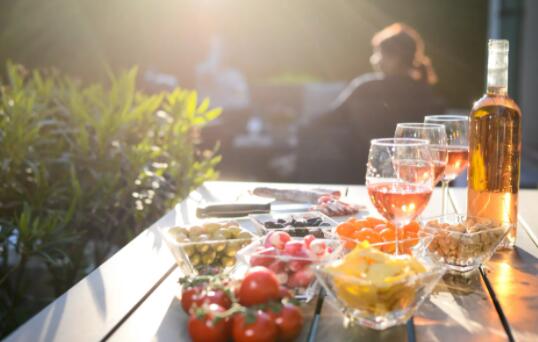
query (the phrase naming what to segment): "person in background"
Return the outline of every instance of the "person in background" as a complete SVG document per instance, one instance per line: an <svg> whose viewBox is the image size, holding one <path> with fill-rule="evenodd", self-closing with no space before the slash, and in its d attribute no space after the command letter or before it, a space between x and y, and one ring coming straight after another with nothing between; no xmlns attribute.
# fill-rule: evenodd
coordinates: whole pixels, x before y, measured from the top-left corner
<svg viewBox="0 0 538 342"><path fill-rule="evenodd" d="M433 85L438 81L430 60L426 55L424 43L421 37L413 28L401 23L395 23L376 33L372 39L373 53L369 60L375 72L362 75L354 79L337 98L330 111L301 129L299 136L299 145L297 169L297 179L312 182L353 183L364 183L369 143L371 139L383 137L393 137L395 126L398 122L423 122L425 115L444 111L440 101L434 94ZM317 138L310 137L317 134Z"/></svg>

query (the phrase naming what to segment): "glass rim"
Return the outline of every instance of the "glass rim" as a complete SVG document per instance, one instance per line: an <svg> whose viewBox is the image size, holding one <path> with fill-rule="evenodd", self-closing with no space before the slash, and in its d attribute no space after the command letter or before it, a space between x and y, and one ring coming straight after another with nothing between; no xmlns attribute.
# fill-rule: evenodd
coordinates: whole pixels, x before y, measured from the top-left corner
<svg viewBox="0 0 538 342"><path fill-rule="evenodd" d="M441 122L444 121L467 121L469 120L469 116L464 115L450 114L438 114L434 115L427 115L423 118L428 119L437 120Z"/></svg>
<svg viewBox="0 0 538 342"><path fill-rule="evenodd" d="M412 274L393 282L390 287L401 284L420 282L423 280L438 276L442 276L448 269L443 263L433 260L429 260L425 271L417 274ZM324 260L313 266L314 272L321 275L325 274L332 277L335 276L353 283L354 284L370 286L373 283L369 280L357 276L348 274L337 271L328 271L326 267L338 260ZM430 257L428 256L414 256L423 266L427 263L423 262Z"/></svg>
<svg viewBox="0 0 538 342"><path fill-rule="evenodd" d="M421 146L430 146L430 141L426 139L410 138L377 138L371 140L370 143L371 146L375 145L380 146L400 146L404 147Z"/></svg>
<svg viewBox="0 0 538 342"><path fill-rule="evenodd" d="M408 123L397 123L396 128L400 127L405 128L420 128L424 129L433 128L443 129L443 131L446 127L445 125L436 123L427 123L423 122L423 123L414 122L410 122Z"/></svg>

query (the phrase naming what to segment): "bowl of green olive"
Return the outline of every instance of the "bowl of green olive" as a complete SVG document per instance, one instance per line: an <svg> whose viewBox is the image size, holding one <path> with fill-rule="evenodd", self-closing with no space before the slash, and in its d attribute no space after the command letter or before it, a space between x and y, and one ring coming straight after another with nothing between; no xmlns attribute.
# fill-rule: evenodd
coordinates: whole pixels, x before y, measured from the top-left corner
<svg viewBox="0 0 538 342"><path fill-rule="evenodd" d="M211 222L204 222L187 227L179 226L167 228L162 231L167 244L175 258L178 265L185 274L201 274L205 275L222 273L234 266L236 261L236 254L242 247L247 245L256 238L251 232L244 228L236 221L215 221Z"/></svg>

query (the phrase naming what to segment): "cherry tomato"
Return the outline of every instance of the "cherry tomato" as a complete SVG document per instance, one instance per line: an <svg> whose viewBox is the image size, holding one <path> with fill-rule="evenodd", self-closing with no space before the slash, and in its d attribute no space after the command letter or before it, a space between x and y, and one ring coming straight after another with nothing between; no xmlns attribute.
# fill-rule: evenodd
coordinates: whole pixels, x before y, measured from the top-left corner
<svg viewBox="0 0 538 342"><path fill-rule="evenodd" d="M279 289L279 298L282 299L287 298L291 298L292 296L291 292L286 287L282 286L280 286Z"/></svg>
<svg viewBox="0 0 538 342"><path fill-rule="evenodd" d="M387 223L383 220L378 218L373 217L369 217L365 220L367 224L366 227L373 228L377 225Z"/></svg>
<svg viewBox="0 0 538 342"><path fill-rule="evenodd" d="M278 330L276 323L268 314L262 311L258 311L255 313L247 313L246 315L254 315L254 317L247 317L243 314L238 314L233 317L232 326L232 334L234 342L273 342L277 340Z"/></svg>
<svg viewBox="0 0 538 342"><path fill-rule="evenodd" d="M191 308L194 301L201 291L201 288L197 287L187 287L182 291L181 298L181 303L183 310L187 313L189 313L190 308Z"/></svg>
<svg viewBox="0 0 538 342"><path fill-rule="evenodd" d="M404 227L404 231L407 233L412 232L416 234L417 234L420 228L420 226L417 221L413 221L411 222L405 226Z"/></svg>
<svg viewBox="0 0 538 342"><path fill-rule="evenodd" d="M376 225L374 228L375 231L380 233L382 230L387 229L387 225L383 223L383 224Z"/></svg>
<svg viewBox="0 0 538 342"><path fill-rule="evenodd" d="M216 320L214 314L216 313L226 311L222 307L216 304L210 304L207 308L209 312L201 316L198 316L194 314L191 315L188 322L188 330L193 342L215 342L228 341L230 334L230 330L228 321L224 319Z"/></svg>
<svg viewBox="0 0 538 342"><path fill-rule="evenodd" d="M378 243L383 241L382 238L379 233L377 233L374 229L370 228L362 228L362 229L354 234L353 237L359 240L360 241L367 241L373 244L374 243Z"/></svg>
<svg viewBox="0 0 538 342"><path fill-rule="evenodd" d="M276 315L275 322L278 328L278 332L279 340L284 342L293 341L297 338L300 333L302 329L303 323L303 317L301 311L294 305L288 303L283 305L280 311Z"/></svg>
<svg viewBox="0 0 538 342"><path fill-rule="evenodd" d="M380 233L380 234L384 241L391 241L395 240L396 236L395 235L395 231L389 228L384 228Z"/></svg>
<svg viewBox="0 0 538 342"><path fill-rule="evenodd" d="M228 309L231 307L232 303L228 295L222 290L213 290L206 292L203 301L203 303L213 304L217 304L224 308L224 309Z"/></svg>
<svg viewBox="0 0 538 342"><path fill-rule="evenodd" d="M344 222L337 226L336 231L338 235L345 237L351 237L353 233L356 229L353 224L352 224L348 222Z"/></svg>
<svg viewBox="0 0 538 342"><path fill-rule="evenodd" d="M252 268L245 276L240 286L238 295L239 303L245 306L249 306L266 303L271 300L279 300L279 283L276 274L264 267L258 266Z"/></svg>

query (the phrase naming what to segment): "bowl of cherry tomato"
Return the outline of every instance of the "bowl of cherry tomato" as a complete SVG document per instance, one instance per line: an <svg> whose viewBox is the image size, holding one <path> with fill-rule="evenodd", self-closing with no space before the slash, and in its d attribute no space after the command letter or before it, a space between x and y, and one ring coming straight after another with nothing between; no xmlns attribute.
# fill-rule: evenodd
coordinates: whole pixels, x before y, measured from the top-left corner
<svg viewBox="0 0 538 342"><path fill-rule="evenodd" d="M425 251L431 242L433 237L431 233L422 229L418 222L413 221L402 227L397 227L391 222L381 219L373 217L368 217L363 219L351 218L335 227L334 234L344 241L344 245L348 250L354 248L358 242L366 241L386 253L399 254L411 254Z"/></svg>
<svg viewBox="0 0 538 342"><path fill-rule="evenodd" d="M235 268L261 266L266 267L274 272L281 285L291 291L296 299L307 301L311 300L317 292L317 286L312 268L316 263L343 255L344 249L342 241L338 239L327 239L317 238L312 235L308 235L304 237L293 237L284 231L271 231L263 237L254 241L237 253L238 264Z"/></svg>

